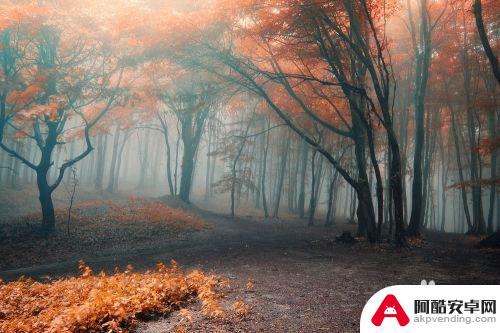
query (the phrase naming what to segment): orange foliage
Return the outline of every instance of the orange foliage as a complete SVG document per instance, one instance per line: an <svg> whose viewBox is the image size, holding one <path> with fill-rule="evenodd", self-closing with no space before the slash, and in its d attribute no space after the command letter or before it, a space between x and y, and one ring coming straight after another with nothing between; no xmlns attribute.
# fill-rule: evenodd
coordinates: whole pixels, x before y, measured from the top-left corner
<svg viewBox="0 0 500 333"><path fill-rule="evenodd" d="M146 221L149 223L154 223L167 224L176 229L191 228L189 229L200 230L207 227L207 222L194 214L190 214L180 209L166 206L162 203L157 201L152 202L131 197L127 205L123 206L117 205L111 202L107 202L110 209L109 218L110 218L119 222L133 222Z"/></svg>
<svg viewBox="0 0 500 333"><path fill-rule="evenodd" d="M121 224L131 225L146 222L150 225L155 224L167 227L173 231L194 230L201 230L208 227L208 223L196 214L186 212L181 209L169 207L158 201L150 201L134 197L130 197L128 203L123 205L110 201L89 201L76 204L72 215L73 220L79 227L94 228L93 221L99 221L100 217L118 224L118 228ZM57 221L64 221L67 217L67 208L59 208L55 210ZM26 222L40 219L40 212L23 217ZM103 208L105 212L94 214L89 214L84 210L88 208Z"/></svg>
<svg viewBox="0 0 500 333"><path fill-rule="evenodd" d="M242 301L240 300L236 300L238 301L234 302L232 307L234 311L237 315L241 317L245 317L249 313L250 309L250 306L246 304Z"/></svg>
<svg viewBox="0 0 500 333"><path fill-rule="evenodd" d="M186 275L179 269L174 260L170 268L161 263L157 265L155 270L139 273L133 272L130 264L124 272L117 271L109 276L102 272L98 276L93 275L92 270L81 260L80 265L81 273L79 277L66 278L44 283L22 278L17 281L0 285L0 331L5 333L36 332L125 332L136 324L138 318L158 314L169 313L197 299L203 303L203 312L212 317L220 317L225 314L219 305L220 294L216 290L227 286L227 282L213 275L208 275L196 270Z"/></svg>

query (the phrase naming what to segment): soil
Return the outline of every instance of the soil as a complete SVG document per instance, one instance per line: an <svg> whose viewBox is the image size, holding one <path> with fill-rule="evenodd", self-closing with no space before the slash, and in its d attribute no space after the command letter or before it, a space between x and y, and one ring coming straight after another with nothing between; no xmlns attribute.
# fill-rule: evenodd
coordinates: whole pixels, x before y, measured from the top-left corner
<svg viewBox="0 0 500 333"><path fill-rule="evenodd" d="M142 245L131 249L118 248L111 252L71 254L63 260L47 258L42 266L25 261L23 267L0 271L0 278L9 281L24 275L38 279L48 275L53 277L77 275L77 261L82 258L95 270L111 271L116 267L132 263L136 270L145 270L157 263L174 259L187 270L201 269L227 278L231 284L223 304L227 308L236 300L241 300L250 306L250 313L243 318L216 322L195 314L189 323L176 313L166 317L140 324L136 331L144 333L175 332L180 325L190 332L358 332L360 314L365 303L372 294L386 286L398 284L419 284L422 279L433 280L438 284L500 284L500 250L475 249L476 238L454 234L428 234L424 241L413 242L406 248L398 249L389 244L371 245L364 241L345 243L335 239L345 231L354 232L354 226L340 220L332 227L317 226L307 227L306 221L290 218L283 220L265 219L258 217L231 217L189 207L183 208L196 210L211 226L205 230L180 234L173 237L158 238L152 243L145 240ZM194 310L200 304L192 304ZM249 281L254 287L247 288Z"/></svg>

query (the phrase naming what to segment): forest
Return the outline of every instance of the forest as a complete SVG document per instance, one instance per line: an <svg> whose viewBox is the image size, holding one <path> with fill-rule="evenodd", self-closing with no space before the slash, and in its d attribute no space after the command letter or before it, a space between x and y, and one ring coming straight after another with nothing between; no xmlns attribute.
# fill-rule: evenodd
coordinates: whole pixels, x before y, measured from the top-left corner
<svg viewBox="0 0 500 333"><path fill-rule="evenodd" d="M389 285L418 284L425 278L440 284L500 285L500 145L499 70L500 8L493 0L0 0L0 332L358 332L362 307L373 293Z"/></svg>

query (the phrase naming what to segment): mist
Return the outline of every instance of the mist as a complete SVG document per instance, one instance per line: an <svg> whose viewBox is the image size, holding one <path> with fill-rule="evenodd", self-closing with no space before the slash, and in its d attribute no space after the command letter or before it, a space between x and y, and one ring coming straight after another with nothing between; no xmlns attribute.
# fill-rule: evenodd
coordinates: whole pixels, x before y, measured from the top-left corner
<svg viewBox="0 0 500 333"><path fill-rule="evenodd" d="M93 1L0 1L0 332L356 332L365 325L358 320L370 295L390 285L419 285L423 279L463 287L465 300L472 284L498 285L500 276L499 113L498 14L494 1L413 0L409 1L167 1L145 0ZM396 311L403 309L397 300L386 307ZM481 316L492 310L484 299ZM377 315L397 317L399 313L381 313Z"/></svg>

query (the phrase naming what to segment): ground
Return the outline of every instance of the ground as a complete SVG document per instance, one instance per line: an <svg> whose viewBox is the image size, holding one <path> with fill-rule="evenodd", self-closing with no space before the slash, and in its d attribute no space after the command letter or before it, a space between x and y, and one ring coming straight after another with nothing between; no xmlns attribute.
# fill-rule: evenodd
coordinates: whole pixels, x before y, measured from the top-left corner
<svg viewBox="0 0 500 333"><path fill-rule="evenodd" d="M2 279L11 280L23 275L38 278L45 276L64 276L77 274L77 261L82 258L96 271L102 270L111 271L118 265L133 264L136 270L148 269L158 262L174 259L187 270L198 268L215 273L228 279L231 285L223 305L227 307L236 300L241 300L250 306L250 312L245 318L226 322L207 319L200 315L195 315L189 324L177 313L142 324L137 328L137 332L172 332L181 324L190 332L312 332L359 332L359 319L364 304L378 289L395 284L418 284L423 279L433 279L439 284L500 284L500 252L496 250L480 250L473 247L477 239L451 234L428 234L424 242L416 242L404 249L395 249L389 244L371 245L363 241L350 244L336 241L335 237L345 230L354 230L340 218L332 229L322 226L306 227L306 221L290 218L276 220L250 216L232 218L226 215L198 209L193 206L184 206L185 210L198 215L206 221L209 226L201 230L159 234L157 229L146 231L154 242L142 237L135 238L131 248L111 244L101 245L95 250L82 251L81 247L63 248L72 242L63 242L56 256L41 258L35 254L40 251L18 238L18 246L31 255L21 255L16 263L15 248L0 245L1 252L12 259L8 263L2 262L5 268L0 273ZM167 198L161 198L168 205L178 204ZM117 243L126 242L126 239L113 239ZM194 304L191 308L196 309L200 305ZM133 229L127 235L134 235Z"/></svg>

